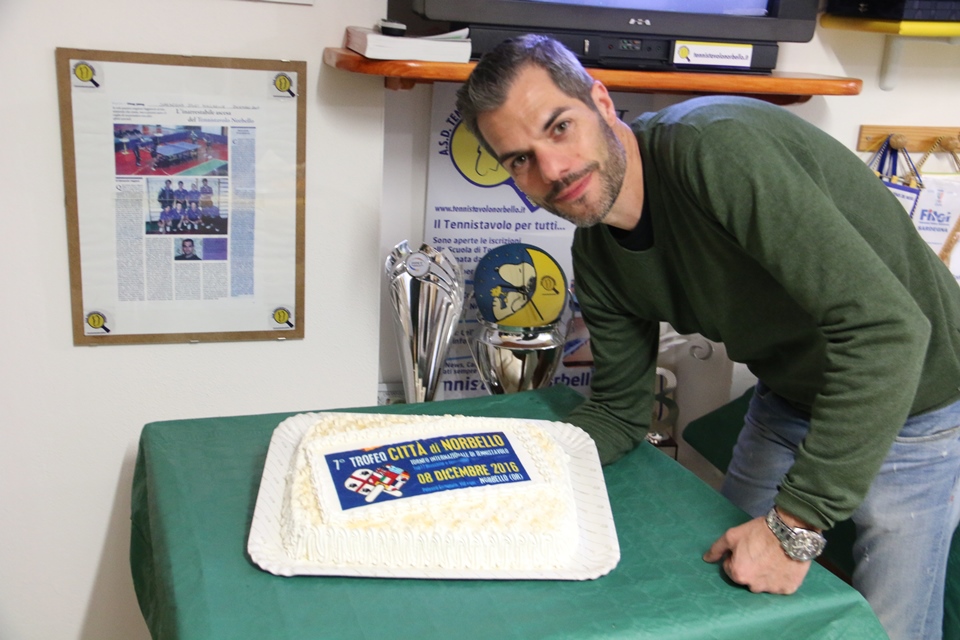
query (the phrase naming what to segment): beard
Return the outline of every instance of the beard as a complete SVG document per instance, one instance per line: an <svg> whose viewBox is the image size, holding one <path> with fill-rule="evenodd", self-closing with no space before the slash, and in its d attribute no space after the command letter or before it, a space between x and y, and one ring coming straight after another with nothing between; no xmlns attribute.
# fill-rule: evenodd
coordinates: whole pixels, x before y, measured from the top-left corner
<svg viewBox="0 0 960 640"><path fill-rule="evenodd" d="M538 205L567 221L584 228L593 226L604 221L621 191L626 171L626 151L611 127L598 115L598 119L603 136L603 142L601 150L602 162L598 160L590 163L583 169L555 182L549 192L541 199L531 199ZM591 173L598 175L601 188L598 202L591 204L586 202L586 194L575 201L561 205L556 203L556 198L564 189Z"/></svg>

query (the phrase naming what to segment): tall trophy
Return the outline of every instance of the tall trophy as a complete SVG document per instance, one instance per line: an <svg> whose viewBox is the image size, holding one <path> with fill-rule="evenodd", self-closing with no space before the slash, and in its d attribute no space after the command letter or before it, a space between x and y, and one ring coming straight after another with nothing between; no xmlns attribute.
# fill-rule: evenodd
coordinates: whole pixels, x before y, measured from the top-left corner
<svg viewBox="0 0 960 640"><path fill-rule="evenodd" d="M470 340L471 348L480 377L492 394L502 394L541 388L549 385L562 358L568 323L566 279L559 265L549 254L531 244L511 243L492 249L478 262L474 275L473 297L477 307L477 328Z"/></svg>
<svg viewBox="0 0 960 640"><path fill-rule="evenodd" d="M448 349L458 325L464 302L464 283L462 270L455 257L447 251L439 251L425 244L416 251L411 250L406 240L394 247L384 263L398 344L406 403L430 402L434 398Z"/></svg>

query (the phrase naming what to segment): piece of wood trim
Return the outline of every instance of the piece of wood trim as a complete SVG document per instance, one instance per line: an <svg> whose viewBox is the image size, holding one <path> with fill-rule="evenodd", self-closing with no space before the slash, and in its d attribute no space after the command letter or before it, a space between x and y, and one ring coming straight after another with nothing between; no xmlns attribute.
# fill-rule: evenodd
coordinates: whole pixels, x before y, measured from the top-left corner
<svg viewBox="0 0 960 640"><path fill-rule="evenodd" d="M952 127L921 126L879 125L861 125L857 143L857 151L875 151L890 134L899 134L905 137L906 141L905 151L912 152L925 153L931 149L938 138L949 138L958 139L960 135L960 126Z"/></svg>

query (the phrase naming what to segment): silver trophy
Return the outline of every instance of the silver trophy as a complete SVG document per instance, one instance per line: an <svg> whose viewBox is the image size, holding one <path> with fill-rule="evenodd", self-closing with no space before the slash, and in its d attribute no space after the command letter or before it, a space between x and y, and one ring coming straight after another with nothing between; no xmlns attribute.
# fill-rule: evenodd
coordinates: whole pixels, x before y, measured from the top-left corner
<svg viewBox="0 0 960 640"><path fill-rule="evenodd" d="M470 340L472 351L479 375L492 394L502 394L542 388L549 385L563 356L568 323L567 319L563 318L542 326L532 327L512 327L488 322L477 315L478 327Z"/></svg>
<svg viewBox="0 0 960 640"><path fill-rule="evenodd" d="M425 244L414 253L405 240L394 247L384 263L398 344L406 403L430 402L434 398L448 349L458 325L464 302L464 285L462 269L456 259L447 250L439 251Z"/></svg>

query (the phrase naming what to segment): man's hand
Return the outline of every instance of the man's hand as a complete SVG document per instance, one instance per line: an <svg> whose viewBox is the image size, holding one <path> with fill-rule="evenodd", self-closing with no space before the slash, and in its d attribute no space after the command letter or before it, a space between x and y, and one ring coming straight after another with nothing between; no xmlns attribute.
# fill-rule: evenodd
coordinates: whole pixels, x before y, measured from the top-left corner
<svg viewBox="0 0 960 640"><path fill-rule="evenodd" d="M810 567L810 562L801 562L790 558L785 554L778 541L767 525L764 517L758 517L742 525L730 529L712 545L710 549L703 557L705 561L713 563L722 559L724 572L735 582L745 586L755 593L792 594L800 587Z"/></svg>

